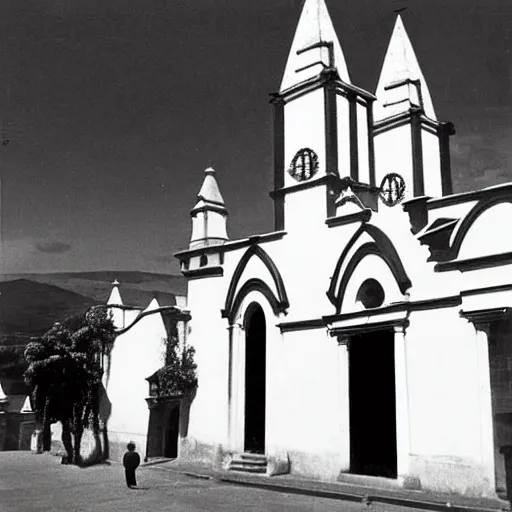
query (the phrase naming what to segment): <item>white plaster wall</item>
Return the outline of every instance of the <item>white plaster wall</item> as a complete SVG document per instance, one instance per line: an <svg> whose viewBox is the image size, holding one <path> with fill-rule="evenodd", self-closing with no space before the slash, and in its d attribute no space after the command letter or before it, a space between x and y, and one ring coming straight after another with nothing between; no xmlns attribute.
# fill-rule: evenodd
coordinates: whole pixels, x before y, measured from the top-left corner
<svg viewBox="0 0 512 512"><path fill-rule="evenodd" d="M286 104L284 108L285 142L285 186L290 186L298 183L288 174L287 170L293 158L298 151L303 148L309 148L317 153L319 160L319 170L316 177L322 176L325 172L325 144L324 93L323 89L319 89L310 93L300 97Z"/></svg>
<svg viewBox="0 0 512 512"><path fill-rule="evenodd" d="M458 316L458 307L444 310L438 309L411 313L410 324L406 332L406 349L409 398L411 465L411 474L419 477L424 487L444 491L462 492L472 494L493 493L492 477L495 468L487 462L489 455L483 447L482 417L485 409L480 399L480 380L489 374L489 367L482 367L475 331L471 324Z"/></svg>
<svg viewBox="0 0 512 512"><path fill-rule="evenodd" d="M289 454L292 472L298 474L313 475L320 478L335 479L342 468L348 468L349 462L348 427L348 380L341 378L347 375L347 359L341 354L335 338L330 338L324 329L285 333L280 341L271 351L275 359L270 369L269 408L271 423L269 427L270 438L275 445Z"/></svg>
<svg viewBox="0 0 512 512"><path fill-rule="evenodd" d="M197 364L198 386L196 395L191 405L188 435L190 444L183 452L184 456L208 459L218 445L227 445L227 415L229 342L227 321L220 316L224 303L226 290L222 276L188 281L188 307L193 315L189 325L188 343L196 349L195 359Z"/></svg>
<svg viewBox="0 0 512 512"><path fill-rule="evenodd" d="M404 200L414 197L412 168L411 131L411 126L408 124L382 133L374 136L376 186L380 186L382 180L386 174L395 172L401 175L405 181L406 187L406 191Z"/></svg>
<svg viewBox="0 0 512 512"><path fill-rule="evenodd" d="M192 230L191 241L203 239L206 235L205 228L205 223L204 212L197 212L192 218Z"/></svg>
<svg viewBox="0 0 512 512"><path fill-rule="evenodd" d="M512 233L506 229L499 228L512 217L512 203L501 203L484 211L472 224L463 240L459 253L458 258L463 259L502 253L512 251Z"/></svg>
<svg viewBox="0 0 512 512"><path fill-rule="evenodd" d="M368 135L368 131L367 108L357 103L357 110L358 144L359 177L359 181L365 183L369 183L369 158Z"/></svg>
<svg viewBox="0 0 512 512"><path fill-rule="evenodd" d="M350 152L350 128L349 103L346 98L340 95L336 95L337 109L337 120L338 142L338 167L339 175L342 177L351 175Z"/></svg>
<svg viewBox="0 0 512 512"><path fill-rule="evenodd" d="M125 333L117 337L111 355L111 368L107 391L108 398L111 403L111 413L108 423L109 436L112 440L123 443L135 437L144 445L139 447L145 455L145 439L147 435L149 412L145 399L149 394L149 385L145 379L151 375L164 364L165 347L163 340L166 336L166 330L160 314L153 314L145 317Z"/></svg>
<svg viewBox="0 0 512 512"><path fill-rule="evenodd" d="M226 221L226 217L219 213L214 211L207 212L207 232L206 236L214 238L220 238L227 239Z"/></svg>
<svg viewBox="0 0 512 512"><path fill-rule="evenodd" d="M326 190L324 186L320 186L293 193L287 195L285 205L285 230L289 233L296 233L301 235L313 233L320 229L325 229L326 212Z"/></svg>
<svg viewBox="0 0 512 512"><path fill-rule="evenodd" d="M439 140L437 136L425 130L422 130L423 160L424 188L425 195L433 197L442 197L441 169L440 164L440 157Z"/></svg>

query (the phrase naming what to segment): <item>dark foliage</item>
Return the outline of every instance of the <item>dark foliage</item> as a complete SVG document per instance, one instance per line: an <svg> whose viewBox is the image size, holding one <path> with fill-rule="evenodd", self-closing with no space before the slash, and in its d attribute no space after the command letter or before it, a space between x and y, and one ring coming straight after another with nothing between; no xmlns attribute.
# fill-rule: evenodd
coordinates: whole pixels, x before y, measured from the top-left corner
<svg viewBox="0 0 512 512"><path fill-rule="evenodd" d="M35 410L43 424L43 439L49 440L50 423L58 421L62 423L62 440L67 452L68 461L76 464L80 464L80 443L85 428L91 427L95 434L99 435L99 395L103 371L102 366L102 357L115 340L114 326L105 308L93 307L87 313L78 329L73 331L58 323L39 339L28 344L25 350L25 358L29 365L25 373L25 381L33 391L33 401Z"/></svg>

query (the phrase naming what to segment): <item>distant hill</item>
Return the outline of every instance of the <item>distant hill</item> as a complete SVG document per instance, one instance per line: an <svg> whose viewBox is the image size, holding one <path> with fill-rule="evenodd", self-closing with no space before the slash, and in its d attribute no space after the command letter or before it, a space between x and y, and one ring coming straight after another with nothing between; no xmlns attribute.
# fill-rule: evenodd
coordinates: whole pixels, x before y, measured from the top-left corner
<svg viewBox="0 0 512 512"><path fill-rule="evenodd" d="M92 298L48 284L38 283L24 279L18 279L0 283L0 334L20 333L38 335L43 333L52 326L54 322L74 315L98 303Z"/></svg>
<svg viewBox="0 0 512 512"><path fill-rule="evenodd" d="M12 334L16 332L33 335L41 335L56 321L60 321L83 312L91 306L97 304L105 304L112 289L112 280L117 279L120 283L120 291L124 304L145 308L155 296L162 305L175 305L175 295L186 295L186 280L181 276L141 272L121 271L100 271L96 272L36 274L14 274L0 276L0 334Z"/></svg>

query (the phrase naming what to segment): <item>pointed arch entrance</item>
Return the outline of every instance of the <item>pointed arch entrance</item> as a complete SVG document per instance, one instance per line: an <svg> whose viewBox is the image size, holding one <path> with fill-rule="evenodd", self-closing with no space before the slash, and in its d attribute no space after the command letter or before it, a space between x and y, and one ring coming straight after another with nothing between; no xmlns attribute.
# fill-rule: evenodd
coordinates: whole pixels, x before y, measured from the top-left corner
<svg viewBox="0 0 512 512"><path fill-rule="evenodd" d="M248 307L244 317L245 345L245 395L244 448L245 452L265 453L266 402L266 321L263 309L257 302L253 302Z"/></svg>

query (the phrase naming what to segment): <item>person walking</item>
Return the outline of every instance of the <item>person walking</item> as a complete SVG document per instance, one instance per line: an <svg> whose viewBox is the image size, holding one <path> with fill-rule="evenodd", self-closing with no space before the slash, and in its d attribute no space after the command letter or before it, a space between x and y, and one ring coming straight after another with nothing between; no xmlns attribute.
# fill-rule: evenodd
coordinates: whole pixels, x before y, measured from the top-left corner
<svg viewBox="0 0 512 512"><path fill-rule="evenodd" d="M135 444L131 441L127 446L128 451L124 454L123 461L123 465L125 469L126 484L130 488L137 486L135 471L140 464L140 458L139 454L135 450Z"/></svg>

